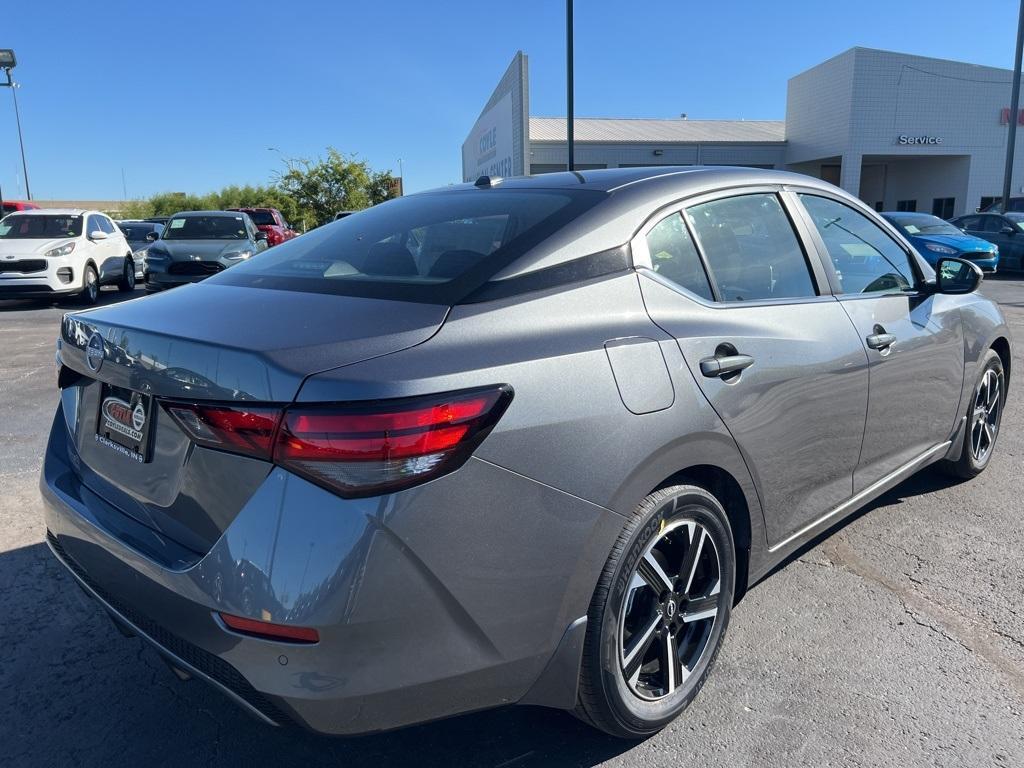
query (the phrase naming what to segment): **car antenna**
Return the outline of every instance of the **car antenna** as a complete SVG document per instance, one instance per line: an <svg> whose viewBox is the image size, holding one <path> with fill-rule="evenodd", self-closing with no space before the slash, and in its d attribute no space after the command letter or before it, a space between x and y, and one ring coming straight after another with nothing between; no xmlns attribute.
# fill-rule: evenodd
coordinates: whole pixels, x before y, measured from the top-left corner
<svg viewBox="0 0 1024 768"><path fill-rule="evenodd" d="M496 186L501 183L502 177L482 175L474 183L475 186L480 188Z"/></svg>

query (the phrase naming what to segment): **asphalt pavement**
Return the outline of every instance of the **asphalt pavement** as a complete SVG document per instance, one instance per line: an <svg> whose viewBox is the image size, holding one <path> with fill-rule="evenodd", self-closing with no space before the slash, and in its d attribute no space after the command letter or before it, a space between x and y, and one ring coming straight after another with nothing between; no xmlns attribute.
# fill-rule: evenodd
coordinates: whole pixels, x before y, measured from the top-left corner
<svg viewBox="0 0 1024 768"><path fill-rule="evenodd" d="M56 403L54 342L62 313L75 308L0 302L0 766L212 765L481 766L525 768L529 766L1024 766L1024 503L1020 478L1024 443L1024 413L1018 381L1012 381L996 454L986 473L970 482L956 482L930 469L910 479L801 552L750 592L737 607L715 672L689 711L659 735L639 744L609 739L580 724L569 714L529 707L510 707L370 737L330 739L260 725L199 681L180 682L140 640L123 638L46 549L37 483L44 445ZM1019 345L1024 345L1024 279L1002 277L986 280L982 290L1001 303ZM1013 379L1024 375L1024 346L1018 346ZM123 301L123 296L104 290L103 302Z"/></svg>

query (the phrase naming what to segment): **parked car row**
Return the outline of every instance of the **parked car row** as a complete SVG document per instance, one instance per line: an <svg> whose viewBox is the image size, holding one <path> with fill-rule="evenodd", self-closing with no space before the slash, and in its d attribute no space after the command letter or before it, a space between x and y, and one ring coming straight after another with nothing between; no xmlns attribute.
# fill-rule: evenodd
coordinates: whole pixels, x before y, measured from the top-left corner
<svg viewBox="0 0 1024 768"><path fill-rule="evenodd" d="M42 209L32 202L3 202L4 217L0 221L0 298L59 298L76 295L86 304L96 304L102 284L115 284L124 290L133 290L140 279L149 292L204 279L271 247L298 236L276 208L238 208L221 211L187 211L168 216L116 221L100 211L73 209Z"/></svg>

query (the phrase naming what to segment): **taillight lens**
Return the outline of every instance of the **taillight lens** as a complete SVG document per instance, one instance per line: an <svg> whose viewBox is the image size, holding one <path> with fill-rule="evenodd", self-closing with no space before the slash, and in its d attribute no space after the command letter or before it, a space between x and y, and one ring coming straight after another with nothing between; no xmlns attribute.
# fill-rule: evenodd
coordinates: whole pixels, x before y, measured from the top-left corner
<svg viewBox="0 0 1024 768"><path fill-rule="evenodd" d="M272 454L273 442L281 412L280 408L261 406L255 407L196 404L171 402L166 404L166 408L193 441L201 445L269 460Z"/></svg>
<svg viewBox="0 0 1024 768"><path fill-rule="evenodd" d="M428 397L361 405L294 407L286 410L275 447L274 462L344 496L368 496L411 486L459 468L486 436L505 410L512 396L510 387L498 387Z"/></svg>
<svg viewBox="0 0 1024 768"><path fill-rule="evenodd" d="M194 442L204 446L269 460L344 497L371 496L408 487L458 469L487 435L504 412L512 398L511 387L501 386L399 400L308 406L277 407L166 402L165 407Z"/></svg>

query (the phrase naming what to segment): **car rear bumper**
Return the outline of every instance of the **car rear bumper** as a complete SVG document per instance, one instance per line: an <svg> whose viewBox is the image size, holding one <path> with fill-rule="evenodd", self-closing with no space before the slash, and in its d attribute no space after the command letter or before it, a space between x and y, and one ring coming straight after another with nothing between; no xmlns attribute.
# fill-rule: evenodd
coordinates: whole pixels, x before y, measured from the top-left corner
<svg viewBox="0 0 1024 768"><path fill-rule="evenodd" d="M585 614L596 578L622 521L609 511L479 460L422 487L385 497L345 501L277 468L213 546L183 569L163 566L162 549L174 543L110 506L80 482L62 410L58 408L41 478L49 543L58 558L119 623L151 644L177 668L211 683L256 716L274 723L295 722L320 733L343 735L369 733L521 700L541 677L568 626ZM321 641L304 645L276 642L232 633L214 615L219 611L261 620L317 628ZM572 687L561 706L576 698Z"/></svg>

